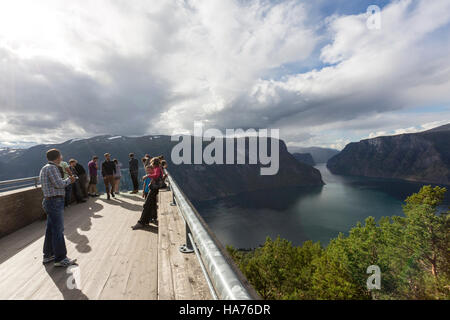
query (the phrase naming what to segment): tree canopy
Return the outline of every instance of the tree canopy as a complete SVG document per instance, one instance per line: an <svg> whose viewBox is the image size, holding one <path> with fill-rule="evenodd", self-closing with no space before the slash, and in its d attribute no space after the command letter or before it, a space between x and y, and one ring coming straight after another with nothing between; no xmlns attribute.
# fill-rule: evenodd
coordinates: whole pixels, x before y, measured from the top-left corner
<svg viewBox="0 0 450 320"><path fill-rule="evenodd" d="M349 231L348 235L341 234L324 247L319 243L308 241L299 246L293 246L290 241L278 238L274 240L267 238L264 245L250 252L243 252L229 246L227 249L247 278L263 299L450 299L450 253L449 210L439 210L447 190L442 187L423 186L420 191L407 198L403 206L404 216L383 217L377 223L373 217L368 217L363 224L359 223ZM370 265L377 265L381 271L381 290L369 290L366 285L367 279L370 275L365 272Z"/></svg>

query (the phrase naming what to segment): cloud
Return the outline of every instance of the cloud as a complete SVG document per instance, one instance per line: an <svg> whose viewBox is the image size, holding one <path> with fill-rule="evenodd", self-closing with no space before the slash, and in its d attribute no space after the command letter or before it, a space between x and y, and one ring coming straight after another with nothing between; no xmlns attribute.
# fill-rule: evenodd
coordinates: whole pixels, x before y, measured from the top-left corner
<svg viewBox="0 0 450 320"><path fill-rule="evenodd" d="M450 38L449 18L450 2L443 0L427 1L397 0L382 8L382 30L367 30L365 7L352 10L349 4L342 4L340 11L323 10L326 1L307 3L299 0L273 1L263 0L241 1L201 0L131 1L99 1L83 2L47 0L36 1L18 0L0 3L0 146L19 141L27 143L45 143L103 134L136 135L192 131L194 121L203 120L207 127L226 128L280 128L282 138L291 144L318 145L340 147L348 141L357 140L380 131L393 132L402 128L415 128L450 116L449 108L435 112L407 112L416 108L450 105L450 44L441 40Z"/></svg>

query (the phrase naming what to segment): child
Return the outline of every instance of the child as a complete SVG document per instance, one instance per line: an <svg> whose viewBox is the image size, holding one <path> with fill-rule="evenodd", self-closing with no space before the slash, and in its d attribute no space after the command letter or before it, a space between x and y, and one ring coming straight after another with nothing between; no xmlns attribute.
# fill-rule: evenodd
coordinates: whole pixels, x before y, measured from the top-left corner
<svg viewBox="0 0 450 320"><path fill-rule="evenodd" d="M142 178L144 182L143 193L142 197L145 199L146 199L148 194L150 190L151 177L150 179L149 175L151 174L152 170L151 166L149 165L146 166L146 171L147 175Z"/></svg>

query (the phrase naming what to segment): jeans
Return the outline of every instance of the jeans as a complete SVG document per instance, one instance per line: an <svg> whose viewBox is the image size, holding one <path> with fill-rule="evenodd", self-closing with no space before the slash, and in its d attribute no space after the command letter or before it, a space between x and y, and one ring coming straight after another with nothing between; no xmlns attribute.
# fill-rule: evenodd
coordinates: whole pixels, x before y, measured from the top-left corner
<svg viewBox="0 0 450 320"><path fill-rule="evenodd" d="M130 172L131 180L132 178L133 187L133 191L137 191L139 190L138 173L139 172Z"/></svg>
<svg viewBox="0 0 450 320"><path fill-rule="evenodd" d="M72 184L68 185L65 189L65 206L68 206L70 204L72 192Z"/></svg>
<svg viewBox="0 0 450 320"><path fill-rule="evenodd" d="M67 252L64 236L64 221L63 217L64 211L64 198L55 198L53 199L44 199L42 204L43 208L47 215L47 224L45 237L43 251L44 257L48 257L55 256L55 262L58 262L66 258Z"/></svg>

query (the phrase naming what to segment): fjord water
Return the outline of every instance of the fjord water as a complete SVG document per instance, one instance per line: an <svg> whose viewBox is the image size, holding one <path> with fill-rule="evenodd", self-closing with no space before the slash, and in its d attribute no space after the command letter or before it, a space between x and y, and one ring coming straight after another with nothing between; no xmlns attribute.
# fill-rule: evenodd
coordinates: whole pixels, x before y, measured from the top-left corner
<svg viewBox="0 0 450 320"><path fill-rule="evenodd" d="M273 239L279 236L289 240L296 245L300 244L307 240L320 241L323 245L327 245L329 240L337 236L340 232L347 233L358 221L363 222L367 217L372 216L377 220L383 216L403 215L402 210L402 205L405 198L415 192L419 191L423 184L395 180L340 176L331 174L324 164L320 164L315 167L320 170L326 186L311 188L289 188L251 192L221 199L194 203L199 212L223 245L232 245L238 248L254 248L263 243L268 235Z"/></svg>

